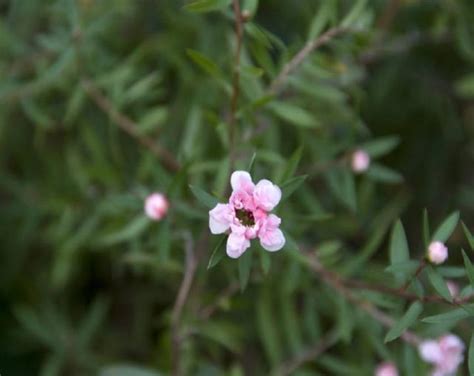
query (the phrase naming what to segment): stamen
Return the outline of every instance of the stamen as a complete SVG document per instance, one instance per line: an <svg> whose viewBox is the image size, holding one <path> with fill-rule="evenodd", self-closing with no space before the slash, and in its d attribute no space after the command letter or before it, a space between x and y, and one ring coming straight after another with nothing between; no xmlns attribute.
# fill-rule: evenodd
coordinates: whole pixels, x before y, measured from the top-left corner
<svg viewBox="0 0 474 376"><path fill-rule="evenodd" d="M236 216L239 220L241 224L247 227L249 227L254 226L255 222L255 220L252 212L242 209L236 209Z"/></svg>

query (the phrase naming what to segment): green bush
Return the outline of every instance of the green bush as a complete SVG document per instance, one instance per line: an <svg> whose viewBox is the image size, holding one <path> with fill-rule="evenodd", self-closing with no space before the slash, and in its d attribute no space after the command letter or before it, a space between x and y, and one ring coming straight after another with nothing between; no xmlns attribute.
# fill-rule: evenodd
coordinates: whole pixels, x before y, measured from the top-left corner
<svg viewBox="0 0 474 376"><path fill-rule="evenodd" d="M169 0L0 0L0 237L2 249L0 263L0 374L5 375L234 375L370 375L381 361L395 362L402 375L426 375L432 367L421 359L416 348L420 341L453 331L468 347L458 374L474 373L474 344L469 350L474 314L473 224L474 62L474 3L470 0L273 0L194 0L189 2ZM232 171L250 170L254 181L267 178L282 188L283 198L276 210L287 242L280 252L268 253L256 242L237 260L225 256L225 236L210 235L208 210L229 198ZM144 214L144 199L153 192L165 193L170 205L165 218L154 222ZM448 262L435 266L424 256L432 240L448 242ZM370 155L370 166L359 173L350 167L357 149ZM462 291L453 298L445 282L455 281Z"/></svg>

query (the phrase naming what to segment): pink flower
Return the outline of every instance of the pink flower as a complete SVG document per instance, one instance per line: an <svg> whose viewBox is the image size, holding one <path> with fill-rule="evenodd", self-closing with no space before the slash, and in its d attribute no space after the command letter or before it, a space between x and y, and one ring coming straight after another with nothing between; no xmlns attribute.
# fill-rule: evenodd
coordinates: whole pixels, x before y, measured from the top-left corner
<svg viewBox="0 0 474 376"><path fill-rule="evenodd" d="M145 214L151 219L157 221L161 220L166 214L168 210L169 206L169 202L163 194L159 193L153 193L146 198L144 208Z"/></svg>
<svg viewBox="0 0 474 376"><path fill-rule="evenodd" d="M276 207L281 199L281 192L280 188L268 180L262 179L255 185L252 181L250 174L244 171L235 171L231 177L232 193L227 204L218 203L209 213L209 226L212 234L229 233L226 250L228 255L233 258L239 258L250 246L250 240L258 237L263 248L271 252L280 250L285 245L285 237L279 228L281 221L279 217L269 212Z"/></svg>
<svg viewBox="0 0 474 376"><path fill-rule="evenodd" d="M394 363L388 362L383 362L378 365L375 371L375 372L374 376L398 376L398 371Z"/></svg>
<svg viewBox="0 0 474 376"><path fill-rule="evenodd" d="M355 151L354 151L351 158L351 162L352 170L357 173L360 173L365 171L369 168L371 160L369 154L365 151L360 149Z"/></svg>
<svg viewBox="0 0 474 376"><path fill-rule="evenodd" d="M465 347L460 338L452 334L449 334L442 336L436 340L428 340L421 343L418 348L421 358L427 362L435 365L431 376L451 376L455 374L459 366L464 360L463 354Z"/></svg>
<svg viewBox="0 0 474 376"><path fill-rule="evenodd" d="M448 250L447 248L442 242L438 241L434 241L429 244L427 254L429 261L435 264L440 264L444 262L447 258L448 256Z"/></svg>

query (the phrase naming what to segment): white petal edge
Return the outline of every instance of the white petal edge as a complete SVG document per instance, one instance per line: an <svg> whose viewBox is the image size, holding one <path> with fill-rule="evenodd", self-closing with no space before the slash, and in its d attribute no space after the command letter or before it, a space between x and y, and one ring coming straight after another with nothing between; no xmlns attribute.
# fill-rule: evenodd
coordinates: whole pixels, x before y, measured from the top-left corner
<svg viewBox="0 0 474 376"><path fill-rule="evenodd" d="M261 239L260 238L260 243L262 247L266 250L271 252L275 252L281 250L284 246L286 242L286 240L283 233L280 229L276 229L272 231L274 234L274 238L272 237L273 242L271 244L267 244Z"/></svg>
<svg viewBox="0 0 474 376"><path fill-rule="evenodd" d="M248 183L252 185L253 185L252 179L249 173L245 171L239 170L234 172L233 172L231 176L231 186L233 190L238 190L243 184Z"/></svg>

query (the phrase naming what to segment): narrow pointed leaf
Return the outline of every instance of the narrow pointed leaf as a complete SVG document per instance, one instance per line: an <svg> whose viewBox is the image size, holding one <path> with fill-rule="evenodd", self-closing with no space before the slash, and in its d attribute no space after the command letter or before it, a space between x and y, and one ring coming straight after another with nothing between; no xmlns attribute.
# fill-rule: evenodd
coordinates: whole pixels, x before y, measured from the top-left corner
<svg viewBox="0 0 474 376"><path fill-rule="evenodd" d="M211 209L215 207L218 203L218 201L215 197L198 187L190 185L189 187L194 195L198 200L200 203L207 207Z"/></svg>
<svg viewBox="0 0 474 376"><path fill-rule="evenodd" d="M282 200L286 199L300 187L306 179L308 175L301 175L303 176L298 176L290 179L281 185L282 195Z"/></svg>
<svg viewBox="0 0 474 376"><path fill-rule="evenodd" d="M426 208L425 208L423 212L423 239L425 248L429 247L430 237L429 220L428 216L428 212Z"/></svg>
<svg viewBox="0 0 474 376"><path fill-rule="evenodd" d="M459 213L460 212L456 211L446 218L437 229L434 233L432 240L436 241L445 242L450 237L456 226L459 220Z"/></svg>
<svg viewBox="0 0 474 376"><path fill-rule="evenodd" d="M463 221L462 224L463 230L468 241L470 246L471 250L474 251L474 238L472 234Z"/></svg>
<svg viewBox="0 0 474 376"><path fill-rule="evenodd" d="M450 302L452 302L452 297L450 292L443 278L432 266L428 266L427 268L428 278L430 282L439 295L440 295L446 300Z"/></svg>
<svg viewBox="0 0 474 376"><path fill-rule="evenodd" d="M419 302L414 302L408 309L402 317L389 331L385 337L384 342L386 343L391 341L401 336L416 320L421 313L423 308L422 304Z"/></svg>
<svg viewBox="0 0 474 376"><path fill-rule="evenodd" d="M466 273L472 286L474 287L474 267L472 264L472 263L464 250L462 250L462 254L463 256Z"/></svg>
<svg viewBox="0 0 474 376"><path fill-rule="evenodd" d="M223 258L225 254L225 252L223 248L222 250L224 243L225 245L226 236L222 236L217 243L214 249L211 254L208 264L207 269L210 269L217 265Z"/></svg>
<svg viewBox="0 0 474 376"><path fill-rule="evenodd" d="M241 291L244 291L249 281L252 264L252 257L253 253L252 249L248 249L238 260L238 265L239 277L240 287Z"/></svg>

